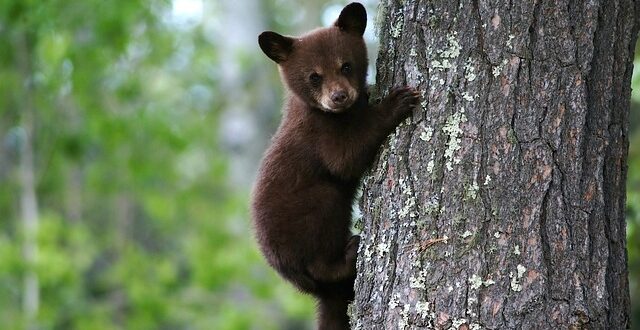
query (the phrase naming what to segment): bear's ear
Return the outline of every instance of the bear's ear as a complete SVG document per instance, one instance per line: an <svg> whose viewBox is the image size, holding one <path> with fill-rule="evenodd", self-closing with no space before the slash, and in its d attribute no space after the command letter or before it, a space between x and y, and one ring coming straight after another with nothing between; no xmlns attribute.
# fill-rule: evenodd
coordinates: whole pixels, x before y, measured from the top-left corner
<svg viewBox="0 0 640 330"><path fill-rule="evenodd" d="M265 31L259 35L258 41L260 47L267 56L277 63L280 63L286 60L292 52L294 40L292 38L283 36L275 32L269 31Z"/></svg>
<svg viewBox="0 0 640 330"><path fill-rule="evenodd" d="M343 8L337 20L334 24L336 27L340 28L341 31L345 31L351 33L356 33L362 37L366 27L367 19L366 11L363 5L357 2L353 2Z"/></svg>

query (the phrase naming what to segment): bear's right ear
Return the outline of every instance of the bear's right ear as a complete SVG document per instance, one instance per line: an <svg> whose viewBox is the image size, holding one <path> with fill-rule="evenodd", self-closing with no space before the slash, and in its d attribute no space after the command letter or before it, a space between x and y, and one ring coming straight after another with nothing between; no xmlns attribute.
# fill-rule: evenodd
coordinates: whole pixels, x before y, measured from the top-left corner
<svg viewBox="0 0 640 330"><path fill-rule="evenodd" d="M337 27L342 31L350 32L355 33L360 36L362 36L366 28L367 20L366 10L362 4L354 2L343 8L337 20L334 24Z"/></svg>
<svg viewBox="0 0 640 330"><path fill-rule="evenodd" d="M265 31L259 35L258 41L261 49L267 56L277 63L280 63L286 60L292 52L294 40L292 38L283 36L275 32L269 31Z"/></svg>

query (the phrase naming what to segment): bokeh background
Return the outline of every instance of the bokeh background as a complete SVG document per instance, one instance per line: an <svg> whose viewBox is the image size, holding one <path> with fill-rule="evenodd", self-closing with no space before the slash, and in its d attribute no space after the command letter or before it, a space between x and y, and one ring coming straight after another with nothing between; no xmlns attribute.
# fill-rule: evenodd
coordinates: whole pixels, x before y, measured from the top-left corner
<svg viewBox="0 0 640 330"><path fill-rule="evenodd" d="M283 90L274 64L257 47L257 35L266 28L293 35L333 22L345 2L309 0L1 0L0 5L0 329L303 329L312 327L314 302L292 289L264 263L253 240L248 211L250 188L260 156L279 123ZM640 168L640 92L632 95L627 213L629 262L635 329L640 329ZM373 83L376 46L374 27L377 0L364 1L370 17L367 33L371 62L370 79ZM640 91L640 69L636 65L632 86Z"/></svg>

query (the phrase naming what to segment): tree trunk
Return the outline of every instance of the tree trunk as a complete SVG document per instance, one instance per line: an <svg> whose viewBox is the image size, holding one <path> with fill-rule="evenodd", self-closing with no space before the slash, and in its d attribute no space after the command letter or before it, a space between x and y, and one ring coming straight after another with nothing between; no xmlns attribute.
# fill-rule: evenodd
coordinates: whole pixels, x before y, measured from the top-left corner
<svg viewBox="0 0 640 330"><path fill-rule="evenodd" d="M352 318L357 329L437 328L442 329L620 329L628 327L629 301L625 241L625 185L628 142L627 131L633 52L637 31L637 7L631 0L601 1L453 1L386 0L380 4L379 24L381 44L378 62L377 90L383 94L395 85L413 85L423 94L422 107L392 135L365 182L361 206L363 213L363 230Z"/></svg>
<svg viewBox="0 0 640 330"><path fill-rule="evenodd" d="M22 248L25 268L24 273L22 297L22 303L24 315L25 329L36 329L40 298L39 281L36 269L38 247L37 243L38 223L39 216L36 189L34 150L35 120L36 113L35 108L35 100L33 60L33 42L27 32L16 33L16 46L15 51L25 88L22 93L22 101L21 124L23 135L20 144L20 154L19 173L20 191L19 202L23 233Z"/></svg>

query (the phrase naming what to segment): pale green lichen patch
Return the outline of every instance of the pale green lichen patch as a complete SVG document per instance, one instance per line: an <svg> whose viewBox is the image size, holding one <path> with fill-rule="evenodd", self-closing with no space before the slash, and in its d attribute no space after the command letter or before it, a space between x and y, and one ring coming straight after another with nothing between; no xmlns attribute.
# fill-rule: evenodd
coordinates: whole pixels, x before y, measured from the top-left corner
<svg viewBox="0 0 640 330"><path fill-rule="evenodd" d="M422 270L416 275L418 276L410 276L409 280L409 284L410 288L417 289L426 289L426 280L427 272L426 270Z"/></svg>
<svg viewBox="0 0 640 330"><path fill-rule="evenodd" d="M490 175L487 174L484 182L483 185L488 186L491 181L492 180L490 176Z"/></svg>
<svg viewBox="0 0 640 330"><path fill-rule="evenodd" d="M466 315L472 317L472 318L476 318L477 316L477 314L472 307L477 304L478 300L476 296L474 295L470 295L467 300L468 304L467 305Z"/></svg>
<svg viewBox="0 0 640 330"><path fill-rule="evenodd" d="M492 72L494 77L495 77L499 76L502 71L508 62L507 58L506 60L505 58L500 64L494 67L493 66Z"/></svg>
<svg viewBox="0 0 640 330"><path fill-rule="evenodd" d="M461 47L457 39L457 32L455 31L447 36L448 46L440 55L444 58L457 58L460 54Z"/></svg>
<svg viewBox="0 0 640 330"><path fill-rule="evenodd" d="M432 49L431 45L427 45L425 49L426 56L427 58L431 58L433 53L433 49Z"/></svg>
<svg viewBox="0 0 640 330"><path fill-rule="evenodd" d="M366 245L365 250L364 248L365 261L367 262L371 261L371 260L373 253L373 252L370 247L371 247L370 245Z"/></svg>
<svg viewBox="0 0 640 330"><path fill-rule="evenodd" d="M471 289L475 290L481 287L481 286L483 282L481 278L478 275L474 274L469 278L469 281Z"/></svg>
<svg viewBox="0 0 640 330"><path fill-rule="evenodd" d="M515 245L514 248L513 254L514 252L514 254L519 256L521 254L519 245Z"/></svg>
<svg viewBox="0 0 640 330"><path fill-rule="evenodd" d="M391 30L391 36L395 39L397 39L400 35L402 33L403 27L403 23L401 19L399 19L392 25ZM397 16L400 17L400 15Z"/></svg>
<svg viewBox="0 0 640 330"><path fill-rule="evenodd" d="M439 198L436 196L432 196L427 202L424 207L425 207L425 212L433 216L436 215L440 208Z"/></svg>
<svg viewBox="0 0 640 330"><path fill-rule="evenodd" d="M486 287L487 287L494 284L496 282L489 278L489 279L483 281L481 277L475 274L474 274L468 279L470 286L471 289L475 290L479 288L484 285ZM471 299L476 299L474 298L468 298Z"/></svg>
<svg viewBox="0 0 640 330"><path fill-rule="evenodd" d="M468 230L467 230L459 236L463 237L461 238L466 238L472 235L472 232Z"/></svg>
<svg viewBox="0 0 640 330"><path fill-rule="evenodd" d="M460 55L461 47L457 38L457 33L455 31L447 36L447 47L441 50L437 50L436 53L437 59L435 59L430 62L431 68L436 69L447 69L452 68L456 69L450 61L456 58ZM431 57L432 53L433 53L431 49L427 49L427 57Z"/></svg>
<svg viewBox="0 0 640 330"><path fill-rule="evenodd" d="M474 200L478 197L477 196L479 189L478 183L475 181L473 181L473 183L467 187L466 195L473 200Z"/></svg>
<svg viewBox="0 0 640 330"><path fill-rule="evenodd" d="M393 310L401 306L401 308L398 312L400 318L398 321L398 329L405 329L409 324L409 318L411 314L412 307L410 303L401 303L399 294L394 293L388 303L388 307ZM435 320L435 314L431 310L431 304L426 301L417 301L413 308L415 311L415 316L419 316L424 320L430 317L430 321Z"/></svg>
<svg viewBox="0 0 640 330"><path fill-rule="evenodd" d="M418 301L416 304L415 309L418 315L420 315L422 319L426 319L429 315L429 313L430 303L428 302Z"/></svg>
<svg viewBox="0 0 640 330"><path fill-rule="evenodd" d="M473 96L466 91L465 90L462 94L463 99L470 102L474 100L474 96Z"/></svg>
<svg viewBox="0 0 640 330"><path fill-rule="evenodd" d="M523 274L526 272L526 268L523 265L519 264L517 266L517 274L518 278L522 278Z"/></svg>
<svg viewBox="0 0 640 330"><path fill-rule="evenodd" d="M486 288L487 287L491 285L495 284L495 281L491 279L488 279L484 281L483 284Z"/></svg>
<svg viewBox="0 0 640 330"><path fill-rule="evenodd" d="M398 325L399 329L405 329L408 324L409 313L410 309L410 305L408 304L404 304L403 308L400 312L401 319L399 321Z"/></svg>
<svg viewBox="0 0 640 330"><path fill-rule="evenodd" d="M451 62L447 59L444 59L440 60L432 60L430 64L432 68L441 69L448 69L452 67L452 66Z"/></svg>
<svg viewBox="0 0 640 330"><path fill-rule="evenodd" d="M370 248L372 247L371 244L368 244L368 240L364 245L364 249L365 261L367 262L371 261L373 254L374 251ZM371 237L371 241L375 241L376 240L376 236L374 232Z"/></svg>
<svg viewBox="0 0 640 330"><path fill-rule="evenodd" d="M422 100L420 104L422 110L424 111L428 110L427 109L428 102L427 102L425 93L423 90L422 95Z"/></svg>
<svg viewBox="0 0 640 330"><path fill-rule="evenodd" d="M399 212L399 216L401 219L406 217L408 214L411 218L416 216L415 212L410 211L415 205L415 197L411 196L406 200L402 208Z"/></svg>
<svg viewBox="0 0 640 330"><path fill-rule="evenodd" d="M515 35L511 34L508 37L508 39L506 43L507 48L512 46L512 41L515 37Z"/></svg>
<svg viewBox="0 0 640 330"><path fill-rule="evenodd" d="M516 268L517 274L514 275L513 272L510 272L509 276L511 279L510 285L512 291L517 292L521 291L523 287L520 281L525 273L526 269L523 265L519 264L518 264Z"/></svg>
<svg viewBox="0 0 640 330"><path fill-rule="evenodd" d="M477 76L475 72L475 69L469 60L467 62L464 67L465 75L465 79L470 82L475 80Z"/></svg>
<svg viewBox="0 0 640 330"><path fill-rule="evenodd" d="M400 140L394 137L396 136L398 131L398 127L397 126L393 133L394 135L393 137L388 139L389 143L389 148L391 152L395 151L397 147L397 141Z"/></svg>
<svg viewBox="0 0 640 330"><path fill-rule="evenodd" d="M420 140L424 141L428 141L432 138L431 137L428 132L424 132L420 133Z"/></svg>
<svg viewBox="0 0 640 330"><path fill-rule="evenodd" d="M423 141L427 142L430 141L433 135L433 128L429 127L424 127L423 125L423 129L420 135L420 139Z"/></svg>
<svg viewBox="0 0 640 330"><path fill-rule="evenodd" d="M501 67L499 66L495 66L494 68L493 66L492 72L494 77L496 77L500 74L501 70Z"/></svg>
<svg viewBox="0 0 640 330"><path fill-rule="evenodd" d="M426 169L428 173L432 173L434 168L434 166L435 164L433 159L429 160L427 164Z"/></svg>
<svg viewBox="0 0 640 330"><path fill-rule="evenodd" d="M389 244L385 242L380 242L376 247L376 251L378 255L378 256L382 257L384 254L389 252Z"/></svg>
<svg viewBox="0 0 640 330"><path fill-rule="evenodd" d="M442 129L443 132L448 135L447 147L444 155L446 160L445 165L450 172L453 168L453 164L459 164L462 159L454 157L456 151L462 148L460 144L461 140L461 136L463 132L461 126L461 124L467 121L467 118L464 112L464 107L461 111L451 115L447 118L446 122Z"/></svg>
<svg viewBox="0 0 640 330"><path fill-rule="evenodd" d="M412 195L412 191L410 186L407 184L407 180L403 178L400 178L399 181L400 186L402 190L402 194L409 195L409 196Z"/></svg>
<svg viewBox="0 0 640 330"><path fill-rule="evenodd" d="M399 296L397 293L393 295L389 301L388 305L390 309L395 309L399 304Z"/></svg>

